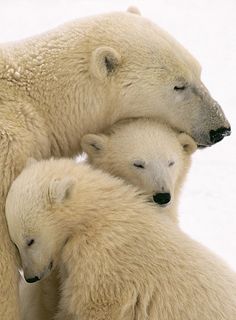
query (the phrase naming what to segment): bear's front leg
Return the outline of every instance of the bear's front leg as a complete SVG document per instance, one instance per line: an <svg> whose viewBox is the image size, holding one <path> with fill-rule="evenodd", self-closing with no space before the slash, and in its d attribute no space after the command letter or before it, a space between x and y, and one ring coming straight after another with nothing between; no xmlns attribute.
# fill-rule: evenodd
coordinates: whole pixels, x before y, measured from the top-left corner
<svg viewBox="0 0 236 320"><path fill-rule="evenodd" d="M4 208L5 202L5 196L3 196L2 185L0 188L1 192L0 205L0 320L19 320L19 299L18 288L19 274L17 270L16 256L13 244L10 240L6 223L5 216ZM0 175L2 178L2 169Z"/></svg>
<svg viewBox="0 0 236 320"><path fill-rule="evenodd" d="M19 320L19 297L18 288L19 274L17 268L17 262L16 251L13 244L10 239L5 217L5 200L11 183L14 179L16 175L16 169L21 161L21 156L14 146L16 142L11 140L12 137L3 129L0 132L0 181L1 179L0 188L0 320Z"/></svg>

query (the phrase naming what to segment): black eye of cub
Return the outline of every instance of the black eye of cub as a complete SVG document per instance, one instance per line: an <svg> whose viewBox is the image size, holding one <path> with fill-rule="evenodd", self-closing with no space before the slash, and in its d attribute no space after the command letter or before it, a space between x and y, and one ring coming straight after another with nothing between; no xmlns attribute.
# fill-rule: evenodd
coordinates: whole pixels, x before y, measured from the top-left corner
<svg viewBox="0 0 236 320"><path fill-rule="evenodd" d="M145 164L142 162L134 162L133 165L134 167L144 169L145 168Z"/></svg>
<svg viewBox="0 0 236 320"><path fill-rule="evenodd" d="M174 165L176 163L174 161L170 161L168 165L170 167Z"/></svg>
<svg viewBox="0 0 236 320"><path fill-rule="evenodd" d="M175 86L174 89L176 91L182 91L186 89L186 86L184 85L182 86Z"/></svg>
<svg viewBox="0 0 236 320"><path fill-rule="evenodd" d="M27 241L27 246L29 246L29 247L33 245L34 243L34 239L30 239L32 240Z"/></svg>

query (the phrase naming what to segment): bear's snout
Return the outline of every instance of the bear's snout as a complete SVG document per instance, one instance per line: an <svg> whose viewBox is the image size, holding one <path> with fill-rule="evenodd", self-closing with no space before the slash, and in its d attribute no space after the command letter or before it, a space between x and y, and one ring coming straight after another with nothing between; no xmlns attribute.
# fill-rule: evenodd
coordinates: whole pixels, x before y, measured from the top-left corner
<svg viewBox="0 0 236 320"><path fill-rule="evenodd" d="M155 193L157 194L153 195L153 198L154 202L158 204L163 206L166 205L170 202L171 198L171 194L169 193Z"/></svg>
<svg viewBox="0 0 236 320"><path fill-rule="evenodd" d="M43 272L39 273L38 272L38 276L30 277L29 278L27 272L26 274L25 272L24 277L26 281L26 282L31 283L33 283L41 280L49 275L53 268L53 262L52 260L46 268L44 268Z"/></svg>

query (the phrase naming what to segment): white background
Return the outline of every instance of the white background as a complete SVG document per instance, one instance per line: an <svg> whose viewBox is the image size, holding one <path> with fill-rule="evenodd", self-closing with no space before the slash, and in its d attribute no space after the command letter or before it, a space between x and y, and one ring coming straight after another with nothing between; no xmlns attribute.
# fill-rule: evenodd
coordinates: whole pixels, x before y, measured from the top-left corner
<svg viewBox="0 0 236 320"><path fill-rule="evenodd" d="M236 13L236 0L180 0L132 1L68 0L0 0L0 42L4 42L23 38L46 30L68 20L84 16L116 10L124 10L133 3L139 7L143 15L151 19L167 30L181 42L201 63L203 70L202 78L214 97L222 106L231 123L233 132L231 136L213 147L203 151L199 151L195 154L192 168L182 195L180 211L181 223L182 228L194 238L203 243L221 256L236 270L236 190L235 186L236 176Z"/></svg>

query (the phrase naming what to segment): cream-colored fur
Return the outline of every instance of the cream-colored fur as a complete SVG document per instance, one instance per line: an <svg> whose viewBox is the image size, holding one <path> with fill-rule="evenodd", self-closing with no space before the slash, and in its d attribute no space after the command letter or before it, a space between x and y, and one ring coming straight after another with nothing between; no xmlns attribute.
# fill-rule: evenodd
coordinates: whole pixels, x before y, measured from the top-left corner
<svg viewBox="0 0 236 320"><path fill-rule="evenodd" d="M25 278L31 281L36 277L43 279L50 273L53 267L59 266L62 281L60 307L56 319L108 320L157 320L234 320L236 316L236 275L219 259L202 246L188 237L166 215L158 214L157 207L147 201L146 197L140 195L138 190L118 179L84 164L77 165L71 160L50 160L36 163L26 168L13 183L6 202L6 213L10 235L20 252Z"/></svg>
<svg viewBox="0 0 236 320"><path fill-rule="evenodd" d="M21 171L27 158L31 156L39 159L51 157L72 156L80 151L80 140L84 134L101 132L116 121L129 117L140 117L145 116L162 118L171 125L190 134L201 145L211 145L208 131L230 126L219 106L214 101L201 83L199 65L189 53L165 32L145 18L131 12L117 12L74 21L41 35L26 40L0 45L0 222L0 320L19 320L17 275L15 254L8 235L4 213L5 199L11 183Z"/></svg>
<svg viewBox="0 0 236 320"><path fill-rule="evenodd" d="M189 170L191 162L191 155L197 148L196 144L192 138L184 133L178 133L166 125L156 121L148 119L139 119L135 120L123 121L111 127L107 134L89 134L84 136L81 143L83 151L88 155L87 161L96 168L99 168L113 175L121 178L139 188L153 201L153 196L163 193L169 193L171 197L170 202L166 204L170 210L163 209L163 213L167 212L175 222L178 218L177 211L181 188Z"/></svg>
<svg viewBox="0 0 236 320"><path fill-rule="evenodd" d="M196 143L189 136L184 133L178 133L164 124L148 119L132 119L134 120L123 121L113 126L106 135L102 134L97 135L93 134L89 134L84 136L81 143L83 149L88 155L88 162L92 164L95 168L99 168L121 178L138 187L153 201L153 195L159 192L170 192L172 198L168 208L158 209L158 213L163 214L168 214L174 221L178 221L177 210L180 190L190 166L191 159L191 155L196 149ZM53 279L58 277L55 271L46 280L32 285L27 283L22 280L20 298L22 309L22 320L29 320L52 319L52 315L56 313L59 291L58 282L54 283ZM134 163L140 164L144 164L144 169L134 167ZM36 299L35 296L40 298Z"/></svg>
<svg viewBox="0 0 236 320"><path fill-rule="evenodd" d="M50 276L40 282L28 284L21 278L20 285L20 302L21 320L45 320L54 319L55 314L57 309L60 296L58 271L54 270Z"/></svg>

